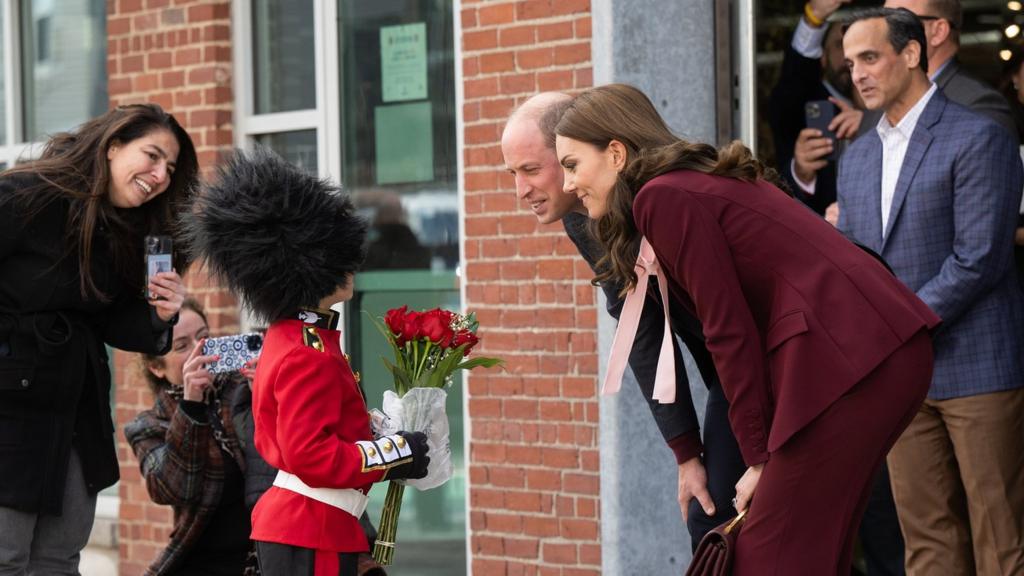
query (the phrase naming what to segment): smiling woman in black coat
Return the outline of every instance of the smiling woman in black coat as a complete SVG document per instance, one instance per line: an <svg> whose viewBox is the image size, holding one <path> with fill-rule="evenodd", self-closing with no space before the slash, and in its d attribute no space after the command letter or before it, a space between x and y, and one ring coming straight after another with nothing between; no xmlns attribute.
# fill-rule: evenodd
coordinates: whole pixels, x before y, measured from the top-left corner
<svg viewBox="0 0 1024 576"><path fill-rule="evenodd" d="M164 354L185 292L178 272L161 272L146 281L142 241L147 234L173 235L176 215L186 203L195 184L198 163L191 139L174 118L155 105L121 106L80 126L76 131L52 136L40 158L0 174L0 475L0 574L46 573L77 574L80 549L86 544L94 516L96 493L119 479L110 409L110 381L106 345L132 351ZM176 253L176 270L183 270L186 261ZM145 291L157 296L147 302Z"/></svg>

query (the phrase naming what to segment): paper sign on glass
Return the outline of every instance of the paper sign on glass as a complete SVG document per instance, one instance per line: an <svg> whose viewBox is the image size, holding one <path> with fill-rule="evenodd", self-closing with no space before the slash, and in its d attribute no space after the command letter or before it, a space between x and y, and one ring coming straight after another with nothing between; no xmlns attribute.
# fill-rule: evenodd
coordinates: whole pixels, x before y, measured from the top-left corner
<svg viewBox="0 0 1024 576"><path fill-rule="evenodd" d="M427 97L427 57L426 24L422 22L413 24L384 27L380 28L382 102L394 102L423 99Z"/></svg>
<svg viewBox="0 0 1024 576"><path fill-rule="evenodd" d="M432 107L430 101L380 106L375 107L376 178L378 184L432 181L434 177L433 135L432 126Z"/></svg>

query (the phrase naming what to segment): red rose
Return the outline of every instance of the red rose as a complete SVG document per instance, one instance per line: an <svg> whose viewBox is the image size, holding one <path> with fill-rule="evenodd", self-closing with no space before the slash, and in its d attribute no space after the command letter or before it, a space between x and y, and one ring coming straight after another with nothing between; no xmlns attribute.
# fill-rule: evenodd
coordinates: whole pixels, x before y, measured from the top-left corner
<svg viewBox="0 0 1024 576"><path fill-rule="evenodd" d="M452 345L456 348L464 344L468 345L464 350L464 355L468 355L471 349L479 342L479 338L471 331L467 329L463 329L456 333Z"/></svg>
<svg viewBox="0 0 1024 576"><path fill-rule="evenodd" d="M451 328L451 323L452 315L449 311L440 309L434 309L421 314L421 334L435 344L447 349L451 344L455 334Z"/></svg>
<svg viewBox="0 0 1024 576"><path fill-rule="evenodd" d="M400 333L404 322L404 317L408 306L403 306L400 308L395 308L388 311L385 315L384 319L386 324L392 333L396 335Z"/></svg>
<svg viewBox="0 0 1024 576"><path fill-rule="evenodd" d="M405 342L417 340L422 337L422 326L421 313L414 311L410 311L403 317L401 328L398 333L399 344L403 346Z"/></svg>

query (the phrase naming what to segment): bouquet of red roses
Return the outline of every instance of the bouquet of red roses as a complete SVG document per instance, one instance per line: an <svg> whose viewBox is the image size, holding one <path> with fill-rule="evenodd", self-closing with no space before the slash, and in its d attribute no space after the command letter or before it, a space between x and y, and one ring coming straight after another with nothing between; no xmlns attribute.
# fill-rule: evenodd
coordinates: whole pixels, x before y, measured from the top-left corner
<svg viewBox="0 0 1024 576"><path fill-rule="evenodd" d="M385 392L383 407L387 418L379 432L387 434L400 430L421 431L427 433L430 459L427 476L423 479L390 482L383 509L373 556L382 565L389 565L393 558L398 516L405 486L410 485L422 491L439 486L452 477L452 468L448 422L445 409L446 393L444 389L451 384L454 373L458 370L468 370L478 367L492 367L502 363L501 359L485 357L467 357L479 340L477 336L478 323L473 313L464 315L438 308L422 312L410 311L405 306L387 311L382 322L375 319L375 323L394 351L394 360L382 359L394 378L395 390Z"/></svg>

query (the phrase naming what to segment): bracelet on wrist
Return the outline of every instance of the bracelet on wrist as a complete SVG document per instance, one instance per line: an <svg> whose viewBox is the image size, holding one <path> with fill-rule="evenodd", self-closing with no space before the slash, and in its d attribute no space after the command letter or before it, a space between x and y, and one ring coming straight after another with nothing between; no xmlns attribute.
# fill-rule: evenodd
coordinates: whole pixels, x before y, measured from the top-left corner
<svg viewBox="0 0 1024 576"><path fill-rule="evenodd" d="M804 16L808 23L815 28L819 28L825 23L824 19L818 17L814 12L811 6L810 2L806 2L804 8Z"/></svg>

